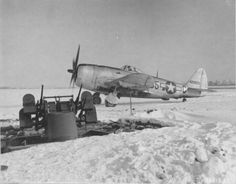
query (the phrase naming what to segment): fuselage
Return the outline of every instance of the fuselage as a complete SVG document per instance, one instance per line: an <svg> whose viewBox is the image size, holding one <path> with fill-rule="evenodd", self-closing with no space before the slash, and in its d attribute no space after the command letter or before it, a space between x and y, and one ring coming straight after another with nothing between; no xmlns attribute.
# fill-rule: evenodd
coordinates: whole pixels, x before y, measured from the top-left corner
<svg viewBox="0 0 236 184"><path fill-rule="evenodd" d="M141 72L135 69L133 70L125 70L120 68L116 68L108 66L97 65L93 64L80 64L78 70L76 85L80 87L82 83L83 88L96 92L102 93L107 95L110 91L110 86L107 86L106 83L111 82L115 80L126 76L133 73L137 73ZM187 89L185 85L164 79L151 76L154 80L152 86L140 91L138 90L132 90L123 88L118 91L120 97L128 97L132 94L132 97L143 98L160 98L166 100L170 98L186 98L197 97L201 96L201 90L195 90ZM132 91L132 93L129 92Z"/></svg>

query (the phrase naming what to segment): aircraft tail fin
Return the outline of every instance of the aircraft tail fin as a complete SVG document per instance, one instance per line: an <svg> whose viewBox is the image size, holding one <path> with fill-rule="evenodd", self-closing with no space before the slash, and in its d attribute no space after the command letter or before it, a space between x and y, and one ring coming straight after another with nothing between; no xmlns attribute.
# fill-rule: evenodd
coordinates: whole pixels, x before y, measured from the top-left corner
<svg viewBox="0 0 236 184"><path fill-rule="evenodd" d="M207 90L208 88L208 84L207 75L204 69L203 68L199 68L191 77L186 84L187 87L190 88L194 89L198 89L202 91Z"/></svg>

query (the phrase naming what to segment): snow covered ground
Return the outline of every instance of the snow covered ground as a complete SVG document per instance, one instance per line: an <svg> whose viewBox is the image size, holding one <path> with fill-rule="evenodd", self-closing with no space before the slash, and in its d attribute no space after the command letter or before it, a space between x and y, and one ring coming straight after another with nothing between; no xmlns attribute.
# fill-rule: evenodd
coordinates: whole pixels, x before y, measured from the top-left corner
<svg viewBox="0 0 236 184"><path fill-rule="evenodd" d="M0 181L13 183L30 182L48 182L63 183L67 182L86 183L166 183L170 184L181 183L207 183L232 184L236 182L236 91L232 89L230 90L219 90L214 93L209 93L203 98L188 99L184 104L179 100L163 101L159 100L133 99L133 116L129 116L129 99L124 98L120 100L120 104L114 108L107 108L102 105L97 106L98 119L109 123L109 121L141 121L143 122L160 120L169 127L159 128L161 129L147 129L129 133L112 134L101 137L97 136L67 141L37 145L28 149L2 154L0 164L8 166L8 169L1 171ZM18 112L21 107L22 96L27 93L33 93L38 100L40 95L40 90L34 90L30 89L18 90L14 89L12 90L0 90L0 126L6 126L10 124L17 125ZM57 89L53 90L45 90L45 95L59 95L77 93L78 89Z"/></svg>

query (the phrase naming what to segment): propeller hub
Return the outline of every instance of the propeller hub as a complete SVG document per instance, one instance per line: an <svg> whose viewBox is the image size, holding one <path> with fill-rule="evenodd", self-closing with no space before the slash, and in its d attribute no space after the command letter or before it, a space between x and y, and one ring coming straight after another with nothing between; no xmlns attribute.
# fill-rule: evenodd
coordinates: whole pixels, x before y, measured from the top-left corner
<svg viewBox="0 0 236 184"><path fill-rule="evenodd" d="M71 69L66 70L70 73L74 73L72 72L75 70Z"/></svg>

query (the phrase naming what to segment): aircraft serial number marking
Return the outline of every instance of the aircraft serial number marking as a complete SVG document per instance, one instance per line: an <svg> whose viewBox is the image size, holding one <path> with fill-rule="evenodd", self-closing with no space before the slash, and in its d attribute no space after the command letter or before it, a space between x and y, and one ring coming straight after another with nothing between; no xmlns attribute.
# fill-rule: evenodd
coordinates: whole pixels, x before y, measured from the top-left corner
<svg viewBox="0 0 236 184"><path fill-rule="evenodd" d="M155 89L159 89L160 87L160 82L159 81L155 81L154 83L154 87Z"/></svg>

